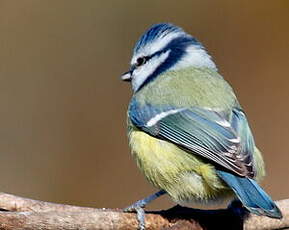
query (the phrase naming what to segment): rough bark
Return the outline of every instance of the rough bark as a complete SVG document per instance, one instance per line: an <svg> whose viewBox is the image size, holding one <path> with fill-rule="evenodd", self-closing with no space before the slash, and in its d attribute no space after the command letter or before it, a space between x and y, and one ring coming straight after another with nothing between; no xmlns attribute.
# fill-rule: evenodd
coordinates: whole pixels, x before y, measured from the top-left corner
<svg viewBox="0 0 289 230"><path fill-rule="evenodd" d="M0 193L0 229L7 230L31 230L48 230L52 229L67 230L80 229L78 230L113 229L126 230L137 229L138 224L135 213L125 213L118 209L100 209L85 207L80 207L34 200L20 197L4 193ZM248 214L243 218L229 210L203 210L193 209L176 206L168 210L164 211L146 212L146 228L149 230L159 229L172 230L176 230L180 229L185 230L190 229L194 230L227 229L263 230L270 229L289 229L289 199L276 202L283 214L284 218L279 220Z"/></svg>

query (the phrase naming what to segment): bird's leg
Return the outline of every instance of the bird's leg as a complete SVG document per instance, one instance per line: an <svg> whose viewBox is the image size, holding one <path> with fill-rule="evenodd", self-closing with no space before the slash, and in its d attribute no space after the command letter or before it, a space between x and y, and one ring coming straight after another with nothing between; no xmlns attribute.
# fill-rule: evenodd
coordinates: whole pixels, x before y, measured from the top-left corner
<svg viewBox="0 0 289 230"><path fill-rule="evenodd" d="M137 217L139 224L139 228L140 230L144 230L145 228L145 214L144 207L152 201L165 194L166 194L166 191L162 190L161 190L156 193L149 196L141 200L139 200L133 204L125 208L124 209L125 212L135 212L137 213Z"/></svg>
<svg viewBox="0 0 289 230"><path fill-rule="evenodd" d="M135 211L136 208L143 208L152 201L156 199L162 195L166 193L166 191L162 190L159 191L141 200L139 200L133 204L125 208L124 211L128 212L132 212Z"/></svg>

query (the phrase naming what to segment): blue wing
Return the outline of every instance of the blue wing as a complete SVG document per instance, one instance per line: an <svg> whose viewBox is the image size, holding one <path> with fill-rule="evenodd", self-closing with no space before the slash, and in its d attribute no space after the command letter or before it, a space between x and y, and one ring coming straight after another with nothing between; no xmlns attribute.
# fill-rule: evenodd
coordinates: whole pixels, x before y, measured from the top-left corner
<svg viewBox="0 0 289 230"><path fill-rule="evenodd" d="M192 153L197 154L241 176L245 176L253 178L255 174L252 159L252 154L254 150L254 141L244 113L239 108L234 108L228 112L205 109L197 107L187 108L161 107L156 107L148 104L142 105L138 104L136 100L133 100L130 105L129 114L130 119L135 126L155 137L172 142Z"/></svg>

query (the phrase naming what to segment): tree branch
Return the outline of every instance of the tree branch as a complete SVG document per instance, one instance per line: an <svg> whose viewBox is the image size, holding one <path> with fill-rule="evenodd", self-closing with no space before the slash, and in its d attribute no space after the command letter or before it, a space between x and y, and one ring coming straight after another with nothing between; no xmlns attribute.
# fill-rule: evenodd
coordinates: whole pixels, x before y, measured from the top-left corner
<svg viewBox="0 0 289 230"><path fill-rule="evenodd" d="M119 209L98 209L86 207L79 207L70 205L58 204L24 198L4 193L0 193L0 229L7 230L17 230L23 229L30 230L57 229L61 230L84 229L90 230L99 229L111 229L128 230L137 229L138 224L135 213L124 213ZM221 209L219 210L203 210L193 209L176 206L168 210L164 211L146 212L146 226L148 230L161 229L171 230L186 229L200 230L221 229L237 229L253 230L280 229L289 228L289 199L276 202L283 214L284 218L279 220L249 214L245 221L244 221L237 215L228 210Z"/></svg>

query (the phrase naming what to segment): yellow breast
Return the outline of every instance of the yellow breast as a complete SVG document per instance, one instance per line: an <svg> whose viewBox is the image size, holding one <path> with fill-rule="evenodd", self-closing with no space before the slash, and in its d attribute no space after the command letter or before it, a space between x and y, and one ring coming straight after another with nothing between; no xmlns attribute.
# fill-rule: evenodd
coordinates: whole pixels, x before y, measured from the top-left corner
<svg viewBox="0 0 289 230"><path fill-rule="evenodd" d="M189 202L206 202L216 200L228 196L228 193L232 194L225 184L216 175L214 166L206 162L201 158L180 148L174 144L153 137L139 130L135 127L130 127L129 134L129 141L133 156L136 161L138 166L148 180L156 187L166 190L171 197L178 203Z"/></svg>

